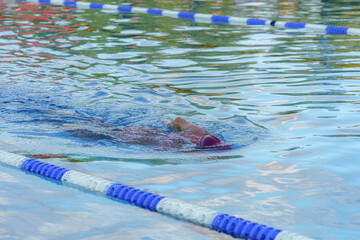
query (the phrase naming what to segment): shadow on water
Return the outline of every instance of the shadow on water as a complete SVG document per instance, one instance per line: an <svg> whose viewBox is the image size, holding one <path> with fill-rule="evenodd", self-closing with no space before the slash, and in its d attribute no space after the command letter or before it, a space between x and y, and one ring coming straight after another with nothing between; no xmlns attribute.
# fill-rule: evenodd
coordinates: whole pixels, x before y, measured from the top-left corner
<svg viewBox="0 0 360 240"><path fill-rule="evenodd" d="M266 136L266 129L253 123L245 117L237 116L216 121L203 118L190 111L171 109L144 104L140 105L125 102L95 103L90 106L83 106L67 94L60 94L56 87L51 90L43 91L39 89L30 88L13 85L2 85L0 92L0 111L2 123L0 129L2 138L9 142L20 141L29 142L29 149L23 150L41 158L56 157L68 162L113 161L135 162L154 165L165 164L174 164L197 163L222 160L242 157L241 152L243 148L248 147ZM116 141L108 135L109 129L118 129L136 126L143 126L162 131L166 134L175 132L164 124L164 119L171 120L178 116L181 116L198 125L208 130L221 139L231 144L232 150L200 150L195 148L195 144L185 149L174 149L160 150L155 146L147 146ZM81 137L74 133L83 133ZM46 147L49 143L51 147Z"/></svg>

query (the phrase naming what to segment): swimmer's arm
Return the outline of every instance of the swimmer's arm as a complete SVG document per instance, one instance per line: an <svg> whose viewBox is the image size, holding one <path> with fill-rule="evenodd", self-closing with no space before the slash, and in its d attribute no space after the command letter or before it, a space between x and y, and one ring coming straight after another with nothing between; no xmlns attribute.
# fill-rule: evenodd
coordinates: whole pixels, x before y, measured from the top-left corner
<svg viewBox="0 0 360 240"><path fill-rule="evenodd" d="M194 124L180 117L177 117L177 118L170 122L169 126L174 129L179 131L184 132L191 133L197 135L201 137L212 134L210 132L197 125Z"/></svg>

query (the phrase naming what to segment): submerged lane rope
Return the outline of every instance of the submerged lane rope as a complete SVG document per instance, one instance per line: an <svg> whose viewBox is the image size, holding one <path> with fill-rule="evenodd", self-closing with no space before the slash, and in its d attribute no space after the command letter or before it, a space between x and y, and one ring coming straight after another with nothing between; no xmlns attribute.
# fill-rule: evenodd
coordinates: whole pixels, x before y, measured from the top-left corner
<svg viewBox="0 0 360 240"><path fill-rule="evenodd" d="M63 5L69 7L73 7L85 9L101 9L133 13L146 14L191 20L197 22L221 24L240 25L255 25L275 27L279 28L298 29L317 31L328 34L337 34L360 35L360 29L356 28L352 28L322 25L318 24L313 24L289 22L257 19L228 16L214 15L198 13L186 12L179 12L168 10L157 9L125 6L121 6L106 4L73 1L53 0L17 0L19 1L37 3L41 3L59 5Z"/></svg>
<svg viewBox="0 0 360 240"><path fill-rule="evenodd" d="M174 199L169 198L131 187L94 176L71 170L33 159L31 159L15 154L0 150L0 163L9 166L14 167L56 182L72 186L80 187L95 193L106 195L118 200L122 200L136 206L155 212L170 216L174 218L200 225L232 236L236 238L255 240L312 240L312 239L290 232L277 229L253 222L237 217L215 211L204 207L198 206Z"/></svg>

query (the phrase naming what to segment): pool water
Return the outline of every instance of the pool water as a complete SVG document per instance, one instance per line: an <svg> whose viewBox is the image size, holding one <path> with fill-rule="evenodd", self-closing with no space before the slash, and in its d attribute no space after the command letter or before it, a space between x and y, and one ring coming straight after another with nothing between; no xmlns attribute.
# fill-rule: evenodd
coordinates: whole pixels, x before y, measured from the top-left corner
<svg viewBox="0 0 360 240"><path fill-rule="evenodd" d="M57 6L1 1L0 6L0 149L32 157L48 157L43 160L70 169L88 173L169 197L182 200L281 229L295 232L316 239L360 239L360 167L358 155L360 144L359 106L360 102L360 40L359 36L329 35L301 30L288 30L254 27L208 24L148 15L115 13L107 11L81 10ZM222 234L82 191L49 182L18 170L0 166L0 239L173 239L233 239ZM352 27L360 27L358 2L349 0L325 1L251 1L241 0L227 1L126 1L120 2L96 1L100 3L116 4L224 15ZM170 132L163 120L181 116L204 127L232 145L232 149L225 151L161 151L151 146L121 144L106 140L89 141L71 136L67 130L86 128L101 131L108 127L146 126Z"/></svg>

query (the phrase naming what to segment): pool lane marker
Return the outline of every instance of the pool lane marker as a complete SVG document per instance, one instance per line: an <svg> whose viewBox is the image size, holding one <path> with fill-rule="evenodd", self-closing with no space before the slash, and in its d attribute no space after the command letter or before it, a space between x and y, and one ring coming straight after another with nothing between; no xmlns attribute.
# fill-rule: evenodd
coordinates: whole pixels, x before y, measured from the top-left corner
<svg viewBox="0 0 360 240"><path fill-rule="evenodd" d="M162 196L114 182L91 175L68 169L37 160L0 150L0 163L9 166L21 169L26 172L34 174L46 179L60 183L64 183L64 185L79 187L86 190L108 196L116 200L121 200L136 206L155 212L170 216L174 218L200 225L238 238L254 240L311 240L311 239L294 233L277 229L253 222L237 217L222 213L203 207L187 203L186 202Z"/></svg>
<svg viewBox="0 0 360 240"><path fill-rule="evenodd" d="M197 13L187 12L180 12L168 10L157 9L137 7L106 4L75 1L51 0L17 0L24 2L40 3L58 5L63 5L67 7L74 7L84 9L100 9L118 11L128 13L136 13L170 17L175 18L179 18L199 22L220 24L241 25L255 26L253 25L264 26L292 29L301 29L322 32L320 33L334 34L360 35L360 29L356 28L352 28L322 25L318 24L312 24L269 20L235 17Z"/></svg>

